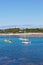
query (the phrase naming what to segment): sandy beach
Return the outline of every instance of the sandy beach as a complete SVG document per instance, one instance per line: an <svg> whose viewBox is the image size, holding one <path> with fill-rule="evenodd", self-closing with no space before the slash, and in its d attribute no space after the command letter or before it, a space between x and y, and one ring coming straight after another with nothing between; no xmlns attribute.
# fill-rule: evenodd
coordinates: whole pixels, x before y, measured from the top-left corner
<svg viewBox="0 0 43 65"><path fill-rule="evenodd" d="M36 36L41 37L39 36L43 37L43 33L10 33L4 34L6 33L0 33L0 36L14 36L18 37L18 36L22 37L26 36L29 37L27 36L31 37L35 37L34 36L38 37Z"/></svg>

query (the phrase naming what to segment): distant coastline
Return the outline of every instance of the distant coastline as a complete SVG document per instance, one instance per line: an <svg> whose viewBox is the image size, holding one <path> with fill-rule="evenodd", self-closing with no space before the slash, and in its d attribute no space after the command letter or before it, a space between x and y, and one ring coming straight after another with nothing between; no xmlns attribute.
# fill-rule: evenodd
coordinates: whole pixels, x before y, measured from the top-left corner
<svg viewBox="0 0 43 65"><path fill-rule="evenodd" d="M26 37L24 36L29 37L36 37L34 36L38 37L36 36L41 37L39 36L43 37L43 28L29 28L31 29L27 28L21 28L23 29L19 28L10 28L6 29L0 30L0 36L9 36L22 37Z"/></svg>
<svg viewBox="0 0 43 65"><path fill-rule="evenodd" d="M43 33L0 33L0 36L9 36L20 37L43 37Z"/></svg>
<svg viewBox="0 0 43 65"><path fill-rule="evenodd" d="M0 29L0 33L43 33L43 28L21 28L23 29L19 28L9 28L5 29Z"/></svg>

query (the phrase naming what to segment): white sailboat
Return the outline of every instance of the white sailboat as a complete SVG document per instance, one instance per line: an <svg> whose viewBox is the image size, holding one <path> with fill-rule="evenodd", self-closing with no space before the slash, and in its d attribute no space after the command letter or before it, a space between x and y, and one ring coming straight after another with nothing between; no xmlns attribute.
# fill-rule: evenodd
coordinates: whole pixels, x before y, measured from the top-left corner
<svg viewBox="0 0 43 65"><path fill-rule="evenodd" d="M19 38L22 42L22 43L26 44L30 44L32 42L30 41L25 37L27 37L25 33L27 32L25 30L23 34L24 34L24 36Z"/></svg>

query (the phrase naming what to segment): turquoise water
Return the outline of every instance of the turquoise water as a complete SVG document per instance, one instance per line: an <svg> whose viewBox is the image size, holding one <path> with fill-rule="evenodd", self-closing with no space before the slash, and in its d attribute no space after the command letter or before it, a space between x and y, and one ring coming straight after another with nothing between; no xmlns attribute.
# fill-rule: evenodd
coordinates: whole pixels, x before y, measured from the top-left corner
<svg viewBox="0 0 43 65"><path fill-rule="evenodd" d="M26 39L29 39L31 42L31 44L23 44L21 40L19 38L15 37L11 36L13 37L3 36L5 37L1 36L0 37L0 65L43 65L43 37L30 37ZM11 45L10 43L6 43L2 41L5 39L13 40L12 41Z"/></svg>

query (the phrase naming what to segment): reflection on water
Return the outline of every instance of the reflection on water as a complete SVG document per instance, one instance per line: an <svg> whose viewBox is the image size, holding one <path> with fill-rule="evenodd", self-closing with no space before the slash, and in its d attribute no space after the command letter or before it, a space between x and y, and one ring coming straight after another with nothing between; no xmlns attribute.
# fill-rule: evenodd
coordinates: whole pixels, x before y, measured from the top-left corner
<svg viewBox="0 0 43 65"><path fill-rule="evenodd" d="M10 37L11 38L7 37L0 37L0 65L43 65L43 37L31 37L27 39L31 41L31 45L29 44L26 45L21 42L22 41L18 39L20 38ZM5 38L13 41L13 43L11 44L4 43L2 40L6 39Z"/></svg>

